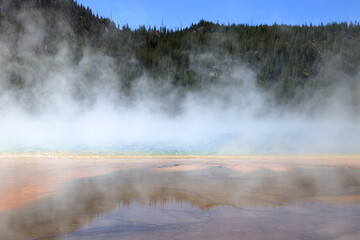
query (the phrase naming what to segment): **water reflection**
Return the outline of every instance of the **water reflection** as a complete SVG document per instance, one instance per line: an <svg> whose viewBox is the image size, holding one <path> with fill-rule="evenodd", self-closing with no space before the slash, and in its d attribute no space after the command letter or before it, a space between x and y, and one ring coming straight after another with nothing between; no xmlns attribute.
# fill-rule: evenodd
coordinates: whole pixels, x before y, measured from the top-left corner
<svg viewBox="0 0 360 240"><path fill-rule="evenodd" d="M213 166L209 168L190 171L159 171L159 168L150 168L122 170L112 174L69 181L62 184L62 190L53 195L32 202L17 209L0 214L0 239L115 239L121 238L138 239L219 239L223 238L232 239L288 239L292 236L310 239L328 238L339 239L351 239L354 234L360 233L360 179L359 170L335 168L294 168L287 171L275 171L265 170L246 173L219 166ZM337 226L336 232L332 226Z"/></svg>

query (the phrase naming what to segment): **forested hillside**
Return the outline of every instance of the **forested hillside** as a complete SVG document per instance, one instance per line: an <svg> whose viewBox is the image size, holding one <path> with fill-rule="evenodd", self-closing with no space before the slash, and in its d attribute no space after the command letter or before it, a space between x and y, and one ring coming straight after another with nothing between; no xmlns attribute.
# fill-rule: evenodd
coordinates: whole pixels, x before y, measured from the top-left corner
<svg viewBox="0 0 360 240"><path fill-rule="evenodd" d="M318 78L320 67L327 61L333 59L338 73L338 82L343 76L356 76L360 62L360 23L327 23L317 26L310 25L292 26L275 24L254 26L244 25L222 25L202 20L185 29L147 28L143 26L133 30L126 25L117 26L111 20L97 16L89 9L71 0L0 0L0 41L11 45L12 61L21 61L18 52L29 48L29 42L33 42L30 47L34 55L56 55L65 41L72 50L74 63L80 59L85 50L99 53L112 59L124 90L130 88L133 80L145 74L149 75L154 81L166 81L177 88L185 90L195 90L217 82L225 75L227 70L240 64L248 66L255 72L259 86L274 89L279 99L288 99L294 97L295 90L309 84L319 88L323 85L309 80ZM22 87L24 81L15 71L9 80L11 85ZM24 36L32 36L25 42Z"/></svg>

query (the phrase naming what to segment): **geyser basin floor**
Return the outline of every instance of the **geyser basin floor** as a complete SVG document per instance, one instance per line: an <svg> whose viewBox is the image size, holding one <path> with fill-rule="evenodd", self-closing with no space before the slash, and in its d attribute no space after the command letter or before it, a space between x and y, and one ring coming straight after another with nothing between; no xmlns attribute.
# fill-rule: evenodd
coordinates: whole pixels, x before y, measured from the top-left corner
<svg viewBox="0 0 360 240"><path fill-rule="evenodd" d="M1 178L0 191L0 239L209 239L358 239L360 232L360 158L355 156L319 157L218 157L176 157L172 156L154 157L85 157L59 156L55 157L33 156L3 156L0 160L1 164L0 173Z"/></svg>

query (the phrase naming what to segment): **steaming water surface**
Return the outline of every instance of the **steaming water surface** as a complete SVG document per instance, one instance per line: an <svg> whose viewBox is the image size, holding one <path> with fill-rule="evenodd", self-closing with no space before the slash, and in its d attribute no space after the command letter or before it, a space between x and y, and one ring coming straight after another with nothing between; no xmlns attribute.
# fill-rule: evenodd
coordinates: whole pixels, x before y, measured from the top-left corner
<svg viewBox="0 0 360 240"><path fill-rule="evenodd" d="M136 59L125 59L118 63L111 57L86 46L78 53L73 52L73 39L64 39L54 47L54 53L46 54L39 52L47 41L42 16L24 8L13 20L23 26L24 32L18 36L10 31L0 37L0 61L2 68L0 79L0 212L0 239L195 239L326 239L347 240L360 239L360 189L359 158L349 156L360 153L360 99L360 73L346 74L337 67L337 56L321 63L314 79L308 79L309 84L294 90L294 97L279 101L276 89L265 89L259 83L256 71L232 56L211 52L191 55L188 63L195 76L205 76L197 80L198 86L191 88L177 86L172 73L162 79L153 79L150 73L144 72L129 82L121 69L131 63L140 64ZM260 154L269 155L348 154L343 158L261 158ZM217 81L210 80L208 62L221 67ZM258 157L228 157L231 155L254 155ZM70 33L65 21L60 29ZM216 58L221 55L224 62Z"/></svg>

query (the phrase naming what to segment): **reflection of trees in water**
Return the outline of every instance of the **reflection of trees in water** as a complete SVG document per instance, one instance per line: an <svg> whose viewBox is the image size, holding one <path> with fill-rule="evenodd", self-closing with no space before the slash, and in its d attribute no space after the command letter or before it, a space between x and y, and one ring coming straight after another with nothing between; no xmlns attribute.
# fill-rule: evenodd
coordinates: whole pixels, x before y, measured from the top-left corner
<svg viewBox="0 0 360 240"><path fill-rule="evenodd" d="M315 200L324 196L331 197L351 196L360 194L360 177L358 170L348 169L320 168L310 168L303 171L299 169L285 172L259 171L248 173L241 173L225 168L212 167L206 170L183 172L164 172L145 169L137 170L122 170L114 174L106 176L81 179L66 183L61 191L55 195L29 204L14 211L3 214L0 219L0 239L25 239L37 236L48 236L42 239L55 239L57 234L72 232L92 221L97 215L111 212L115 210L117 206L129 207L132 203L159 205L165 205L171 202L187 203L201 210L223 206L231 206L239 208L247 206L278 206L291 203Z"/></svg>

